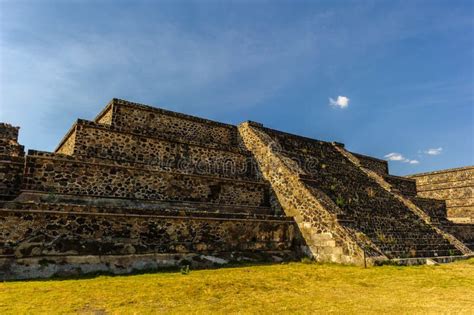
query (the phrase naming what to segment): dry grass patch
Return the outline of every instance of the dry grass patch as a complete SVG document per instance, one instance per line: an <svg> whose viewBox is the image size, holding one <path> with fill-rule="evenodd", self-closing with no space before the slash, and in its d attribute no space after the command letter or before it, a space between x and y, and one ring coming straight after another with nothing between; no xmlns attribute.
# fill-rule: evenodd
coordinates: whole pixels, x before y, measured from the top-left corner
<svg viewBox="0 0 474 315"><path fill-rule="evenodd" d="M15 282L0 283L0 314L45 313L121 314L176 313L294 313L383 313L387 314L414 313L461 313L472 314L474 309L474 259L445 265L405 267L389 266L366 268L352 266L309 264L297 263L192 271L187 276L180 273L161 273L127 276L100 276L95 278L62 280Z"/></svg>

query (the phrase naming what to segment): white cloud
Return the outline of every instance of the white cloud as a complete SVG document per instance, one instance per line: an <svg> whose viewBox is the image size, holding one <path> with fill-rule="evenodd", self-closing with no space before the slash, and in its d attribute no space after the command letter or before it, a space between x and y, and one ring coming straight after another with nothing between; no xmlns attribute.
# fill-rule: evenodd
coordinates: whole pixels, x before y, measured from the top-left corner
<svg viewBox="0 0 474 315"><path fill-rule="evenodd" d="M419 161L417 160L413 160L406 158L401 154L399 153L393 152L383 156L386 158L391 161L398 161L411 164L419 164Z"/></svg>
<svg viewBox="0 0 474 315"><path fill-rule="evenodd" d="M443 149L441 148L443 147L438 147L440 148L431 148L423 152L429 155L437 155L441 154Z"/></svg>
<svg viewBox="0 0 474 315"><path fill-rule="evenodd" d="M388 160L395 161L402 161L406 159L399 153L390 153L384 156L384 157L388 159Z"/></svg>
<svg viewBox="0 0 474 315"><path fill-rule="evenodd" d="M348 97L344 96L338 96L336 100L332 99L334 98L329 98L329 105L336 107L344 108L348 107L350 100Z"/></svg>

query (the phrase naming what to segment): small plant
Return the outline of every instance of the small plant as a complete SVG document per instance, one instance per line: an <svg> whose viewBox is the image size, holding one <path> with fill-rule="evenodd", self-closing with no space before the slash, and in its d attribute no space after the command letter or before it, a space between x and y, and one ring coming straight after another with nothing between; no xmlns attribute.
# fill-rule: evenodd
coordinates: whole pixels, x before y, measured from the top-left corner
<svg viewBox="0 0 474 315"><path fill-rule="evenodd" d="M187 275L191 272L190 271L189 265L186 265L182 267L181 268L180 270L181 274L186 275Z"/></svg>
<svg viewBox="0 0 474 315"><path fill-rule="evenodd" d="M387 239L385 235L386 234L381 233L383 232L377 231L376 230L376 235L377 239L381 242L384 242L385 243Z"/></svg>
<svg viewBox="0 0 474 315"><path fill-rule="evenodd" d="M343 197L339 195L336 200L336 202L337 206L342 207L346 206L345 205L345 201Z"/></svg>
<svg viewBox="0 0 474 315"><path fill-rule="evenodd" d="M387 238L386 236L386 242L387 244L391 244L392 245L396 243L396 239L392 236L388 236Z"/></svg>

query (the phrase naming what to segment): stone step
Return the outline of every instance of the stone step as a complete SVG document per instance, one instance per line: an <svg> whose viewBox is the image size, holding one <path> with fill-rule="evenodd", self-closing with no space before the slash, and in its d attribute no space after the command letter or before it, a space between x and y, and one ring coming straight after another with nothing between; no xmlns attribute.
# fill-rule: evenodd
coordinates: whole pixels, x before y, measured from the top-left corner
<svg viewBox="0 0 474 315"><path fill-rule="evenodd" d="M430 226L426 224L426 222L421 220L419 216L412 212L413 213L404 213L404 216L395 216L399 213L393 213L389 214L385 217L381 216L381 213L372 215L371 218L368 213L361 213L360 216L356 217L352 214L351 214L355 221L362 226L366 223L366 225L373 226L382 225L386 224L388 228L394 224L399 227L400 231L404 229L404 225L416 226L428 228ZM394 227L391 228L394 229Z"/></svg>
<svg viewBox="0 0 474 315"><path fill-rule="evenodd" d="M227 217L232 218L240 218L244 219L249 218L264 219L269 218L293 220L293 219L282 214L275 214L273 210L269 207L253 207L226 205L219 205L208 203L166 202L153 202L141 204L135 203L127 203L114 202L89 204L75 204L70 202L64 203L46 202L31 202L12 201L0 204L0 208L15 210L61 211L68 212L105 213L128 214L161 215L178 215Z"/></svg>
<svg viewBox="0 0 474 315"><path fill-rule="evenodd" d="M450 256L425 257L411 258L398 258L390 260L400 265L406 265L404 266L414 265L433 264L433 262L438 264L443 263L450 263L459 260L463 260L471 258L473 256L463 255L454 255Z"/></svg>
<svg viewBox="0 0 474 315"><path fill-rule="evenodd" d="M424 243L417 243L405 244L402 242L394 244L381 243L378 243L378 247L382 250L391 251L395 251L399 250L404 251L412 249L417 250L445 250L456 249L453 245L449 244Z"/></svg>
<svg viewBox="0 0 474 315"><path fill-rule="evenodd" d="M371 238L374 243L381 244L386 244L390 245L392 244L396 244L404 246L410 246L416 244L433 244L446 245L450 245L449 241L443 238L404 238L403 236L395 237L390 237L380 238L376 236L372 237Z"/></svg>
<svg viewBox="0 0 474 315"><path fill-rule="evenodd" d="M459 256L463 254L460 251L456 249L451 249L453 250L419 250L410 252L404 251L385 251L384 254L391 258L399 258L420 257L426 257L449 256Z"/></svg>
<svg viewBox="0 0 474 315"><path fill-rule="evenodd" d="M432 238L436 239L440 237L439 234L431 233L424 233L427 232L434 232L432 229L428 230L429 229L425 229L418 231L406 230L381 230L379 229L375 230L361 229L364 233L370 235L371 237L379 235L391 236L393 237L398 236L399 238L414 239L432 239Z"/></svg>
<svg viewBox="0 0 474 315"><path fill-rule="evenodd" d="M409 247L421 245L432 246L445 246L452 247L454 246L447 241L448 240L442 239L444 240L434 239L406 239L400 237L400 238L396 239L396 238L384 240L379 240L375 238L373 238L373 242L377 244L380 244L380 246L394 246Z"/></svg>

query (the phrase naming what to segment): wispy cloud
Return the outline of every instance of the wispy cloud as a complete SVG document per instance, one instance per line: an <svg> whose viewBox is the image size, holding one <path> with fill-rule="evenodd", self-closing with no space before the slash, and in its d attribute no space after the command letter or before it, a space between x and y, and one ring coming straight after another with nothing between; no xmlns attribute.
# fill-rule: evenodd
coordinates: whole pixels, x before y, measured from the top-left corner
<svg viewBox="0 0 474 315"><path fill-rule="evenodd" d="M392 152L394 153L390 153L384 156L386 158L389 160L394 161L402 161L406 159L399 153Z"/></svg>
<svg viewBox="0 0 474 315"><path fill-rule="evenodd" d="M335 99L331 98L329 98L329 105L333 106L334 107L344 108L348 107L350 100L348 97L344 96L339 96Z"/></svg>
<svg viewBox="0 0 474 315"><path fill-rule="evenodd" d="M69 127L74 117L92 118L102 105L113 97L162 106L175 110L216 119L224 112L257 106L275 95L308 68L309 60L317 60L319 49L316 39L323 40L325 35L320 24L329 19L323 16L313 17L286 27L279 25L270 32L260 32L251 28L236 28L232 26L214 27L199 31L194 31L163 19L155 19L151 22L131 26L127 22L120 23L113 30L88 32L64 32L59 29L46 29L32 39L30 33L38 24L50 27L41 14L25 9L24 14L3 22L0 40L0 119L22 127L23 142L26 146L41 149L53 149L56 142ZM35 135L46 130L48 135L39 139ZM140 27L156 30L152 32L143 32ZM29 11L33 21L25 21ZM278 36L270 36L274 31Z"/></svg>
<svg viewBox="0 0 474 315"><path fill-rule="evenodd" d="M414 164L419 164L419 161L414 159L412 160L405 157L401 154L400 153L392 152L393 153L386 154L384 157L391 161L397 161L405 163Z"/></svg>
<svg viewBox="0 0 474 315"><path fill-rule="evenodd" d="M439 71L442 83L406 92L396 88L402 85L412 87L416 78L392 76L390 84L373 82L400 63L400 43L438 36L441 28L451 27L449 34L470 34L472 19L466 12L453 11L452 15L432 5L425 5L430 14L418 15L418 6L394 5L388 12L383 5L360 2L345 6L316 4L289 12L285 6L241 2L237 5L215 5L204 2L191 6L184 4L174 6L160 2L141 1L136 5L102 1L91 10L88 1L75 1L66 5L55 1L0 1L0 119L21 126L20 141L28 147L45 150L53 149L75 118L92 118L111 97L119 97L231 123L250 118L270 123L285 122L277 127L320 136L329 140L344 139L355 145L362 143L372 149L377 141L356 135L356 131L367 134L367 124L374 124L378 130L391 127L384 111L410 112L409 118L418 116L412 107L429 106L433 104L471 104L463 99L472 100L472 81L461 76L455 81L464 82L465 86L446 89L453 76ZM317 113L313 118L308 109L321 110L299 100L323 100L321 105L334 112L357 106L358 115L336 115L340 128L332 128L336 122ZM395 168L419 163L403 157ZM449 36L442 36L450 39L450 47L464 47ZM394 132L392 139L399 139L400 133ZM457 100L462 96L463 102L453 102L453 95ZM416 77L420 82L433 82ZM397 104L393 96L400 96ZM403 146L397 150L408 152ZM316 119L323 123L313 124ZM408 70L413 64L406 64Z"/></svg>
<svg viewBox="0 0 474 315"><path fill-rule="evenodd" d="M442 152L443 148L441 147L437 148L431 148L423 152L426 154L431 155L440 155Z"/></svg>

